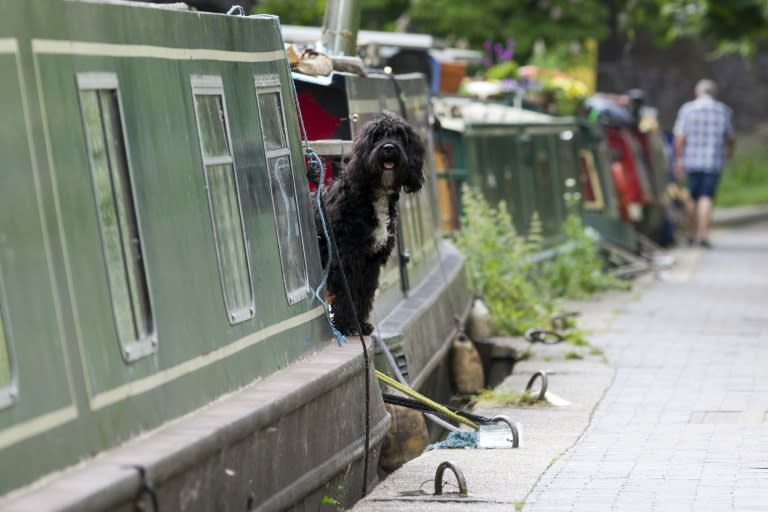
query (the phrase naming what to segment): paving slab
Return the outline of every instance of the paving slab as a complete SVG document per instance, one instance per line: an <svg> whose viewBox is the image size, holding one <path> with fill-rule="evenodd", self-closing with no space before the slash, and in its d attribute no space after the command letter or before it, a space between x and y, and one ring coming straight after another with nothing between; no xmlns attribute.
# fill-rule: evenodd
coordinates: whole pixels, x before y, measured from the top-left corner
<svg viewBox="0 0 768 512"><path fill-rule="evenodd" d="M548 469L526 500L524 511L552 510L553 500L563 502L561 510L768 510L768 277L768 223L762 222L713 234L714 250L696 251L696 266L654 285L618 317L609 331L596 335L592 342L602 347L616 372L614 382L597 408L590 425L577 444ZM687 258L693 250L683 250L682 254ZM561 483L567 475L568 485Z"/></svg>

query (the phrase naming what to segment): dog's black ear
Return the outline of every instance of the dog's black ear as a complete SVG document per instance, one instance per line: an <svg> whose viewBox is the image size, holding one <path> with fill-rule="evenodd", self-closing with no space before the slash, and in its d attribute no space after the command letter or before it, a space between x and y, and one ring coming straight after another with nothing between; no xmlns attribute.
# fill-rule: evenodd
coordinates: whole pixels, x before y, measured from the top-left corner
<svg viewBox="0 0 768 512"><path fill-rule="evenodd" d="M353 149L353 155L366 155L374 146L380 136L381 136L378 123L375 121L371 121L364 125L361 131L357 135L354 140Z"/></svg>
<svg viewBox="0 0 768 512"><path fill-rule="evenodd" d="M419 135L410 125L405 124L405 130L408 141L406 145L406 149L408 161L408 176L402 188L408 193L415 193L419 191L423 185L424 179L423 169L425 154L425 147Z"/></svg>

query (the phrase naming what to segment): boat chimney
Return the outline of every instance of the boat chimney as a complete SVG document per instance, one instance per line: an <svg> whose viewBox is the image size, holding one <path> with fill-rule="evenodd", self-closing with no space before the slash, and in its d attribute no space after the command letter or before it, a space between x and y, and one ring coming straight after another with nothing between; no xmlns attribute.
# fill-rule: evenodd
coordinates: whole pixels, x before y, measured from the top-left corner
<svg viewBox="0 0 768 512"><path fill-rule="evenodd" d="M356 56L357 35L360 23L360 0L328 0L322 27L321 42L324 49L331 55Z"/></svg>

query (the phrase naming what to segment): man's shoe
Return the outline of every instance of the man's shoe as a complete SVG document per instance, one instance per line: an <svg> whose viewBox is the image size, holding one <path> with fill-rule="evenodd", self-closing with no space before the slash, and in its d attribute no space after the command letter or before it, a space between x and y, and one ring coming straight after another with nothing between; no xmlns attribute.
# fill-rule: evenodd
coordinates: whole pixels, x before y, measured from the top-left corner
<svg viewBox="0 0 768 512"><path fill-rule="evenodd" d="M708 249L712 249L712 245L707 239L703 239L698 242L698 245L703 248Z"/></svg>

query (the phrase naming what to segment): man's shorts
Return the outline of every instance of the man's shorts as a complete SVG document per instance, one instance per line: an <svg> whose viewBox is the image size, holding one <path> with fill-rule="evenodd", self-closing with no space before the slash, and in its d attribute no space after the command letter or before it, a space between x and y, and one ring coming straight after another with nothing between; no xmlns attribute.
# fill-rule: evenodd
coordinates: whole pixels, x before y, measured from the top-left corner
<svg viewBox="0 0 768 512"><path fill-rule="evenodd" d="M714 198L720 175L719 173L695 171L693 172L687 172L687 176L686 176L689 193L693 200L697 200L702 197Z"/></svg>

